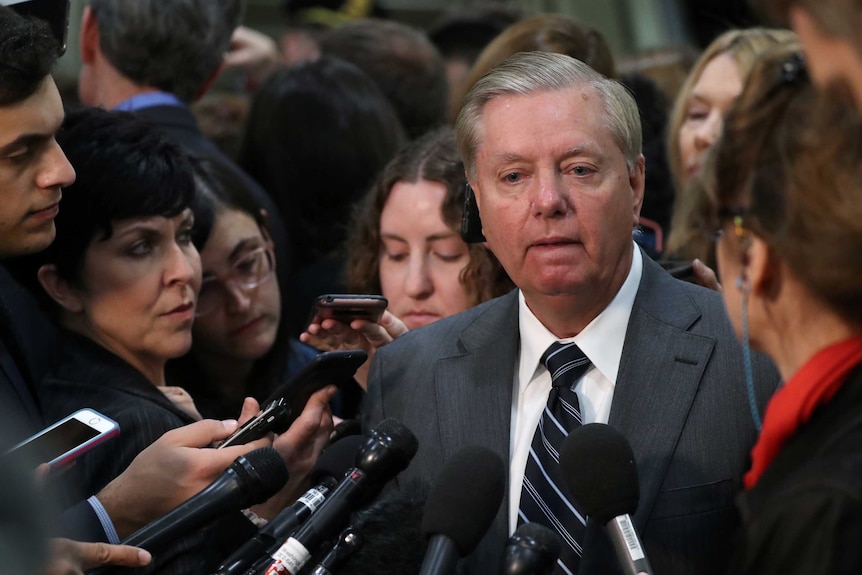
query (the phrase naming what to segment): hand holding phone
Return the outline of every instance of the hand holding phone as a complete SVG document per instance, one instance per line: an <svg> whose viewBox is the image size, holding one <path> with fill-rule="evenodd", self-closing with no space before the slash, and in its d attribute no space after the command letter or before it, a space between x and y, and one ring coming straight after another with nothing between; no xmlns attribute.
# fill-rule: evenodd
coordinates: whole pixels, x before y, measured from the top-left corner
<svg viewBox="0 0 862 575"><path fill-rule="evenodd" d="M119 433L119 425L108 417L92 409L81 409L47 428L14 446L4 455L3 459L11 458L34 465L46 463L53 469L69 464L78 456Z"/></svg>
<svg viewBox="0 0 862 575"><path fill-rule="evenodd" d="M235 445L245 444L259 439L269 433L282 433L289 427L291 419L291 408L282 398L265 405L258 415L253 417L237 429L234 433L218 446L219 449Z"/></svg>

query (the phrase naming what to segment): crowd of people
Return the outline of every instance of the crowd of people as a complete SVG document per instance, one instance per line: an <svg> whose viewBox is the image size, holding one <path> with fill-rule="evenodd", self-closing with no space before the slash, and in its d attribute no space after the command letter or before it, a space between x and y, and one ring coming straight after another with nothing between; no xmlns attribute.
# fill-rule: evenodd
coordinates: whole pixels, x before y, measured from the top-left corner
<svg viewBox="0 0 862 575"><path fill-rule="evenodd" d="M391 20L372 2L287 3L290 23L279 42L242 25L243 0L91 0L82 15L78 96L63 100L51 73L61 50L48 24L0 6L0 454L0 570L13 574L68 575L107 565L153 574L206 575L307 490L314 464L347 433L363 434L393 419L418 438L418 452L380 497L404 492L411 511L389 503L371 507L415 519L415 503L463 448L482 448L497 454L506 468L502 501L458 568L465 574L500 574L508 537L526 522L547 526L562 544L551 573L587 575L623 572L609 530L589 514L565 478L570 466L602 468L602 461L566 461L565 439L576 427L600 423L621 432L633 452L639 496L630 516L655 574L851 574L862 569L862 371L862 4L857 0L750 0L763 25L725 31L678 71L676 85L658 85L643 68L623 74L602 31L573 17L491 7L448 12L425 30ZM241 456L261 447L271 447L290 472L286 483L261 503L231 511L152 550L122 541L202 491ZM214 450L322 352L362 350L369 356L349 385L322 385L278 433ZM118 423L121 432L61 469L4 455L14 445L83 407L95 410ZM227 65L245 76L233 142L218 143L199 103ZM388 306L379 319L323 319L311 313L313 299L328 292L384 296ZM415 524L385 535L416 562ZM392 560L399 575L421 568Z"/></svg>

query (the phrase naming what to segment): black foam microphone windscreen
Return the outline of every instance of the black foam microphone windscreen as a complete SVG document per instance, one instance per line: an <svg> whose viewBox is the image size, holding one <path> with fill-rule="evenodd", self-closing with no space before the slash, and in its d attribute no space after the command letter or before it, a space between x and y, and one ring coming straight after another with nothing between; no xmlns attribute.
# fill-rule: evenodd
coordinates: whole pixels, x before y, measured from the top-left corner
<svg viewBox="0 0 862 575"><path fill-rule="evenodd" d="M573 430L564 441L560 453L560 463L568 488L583 512L603 525L615 517L635 513L639 499L639 485L634 455L627 439L617 430L606 424L594 423L580 426Z"/></svg>
<svg viewBox="0 0 862 575"><path fill-rule="evenodd" d="M549 575L554 569L561 550L561 538L557 532L539 523L525 523L518 527L515 532L510 538L504 550L502 575Z"/></svg>
<svg viewBox="0 0 862 575"><path fill-rule="evenodd" d="M420 573L426 574L451 572L457 559L471 553L488 529L499 509L504 495L506 479L506 468L500 456L488 448L474 446L462 449L449 460L427 498L422 523L422 532L429 540L429 547Z"/></svg>
<svg viewBox="0 0 862 575"><path fill-rule="evenodd" d="M607 424L593 423L575 428L564 441L560 453L560 462L566 482L575 504L593 520L604 525L613 545L622 570L627 575L651 574L652 570L631 516L637 509L639 497L639 485L636 462L630 445L623 434Z"/></svg>

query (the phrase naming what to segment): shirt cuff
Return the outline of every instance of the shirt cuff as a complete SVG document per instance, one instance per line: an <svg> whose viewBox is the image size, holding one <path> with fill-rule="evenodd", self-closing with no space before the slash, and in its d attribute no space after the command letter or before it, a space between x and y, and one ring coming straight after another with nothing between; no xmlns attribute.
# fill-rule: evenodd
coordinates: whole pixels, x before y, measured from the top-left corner
<svg viewBox="0 0 862 575"><path fill-rule="evenodd" d="M100 522L108 539L108 543L114 544L118 544L121 542L111 519L108 513L96 496L91 496L87 501L92 508Z"/></svg>

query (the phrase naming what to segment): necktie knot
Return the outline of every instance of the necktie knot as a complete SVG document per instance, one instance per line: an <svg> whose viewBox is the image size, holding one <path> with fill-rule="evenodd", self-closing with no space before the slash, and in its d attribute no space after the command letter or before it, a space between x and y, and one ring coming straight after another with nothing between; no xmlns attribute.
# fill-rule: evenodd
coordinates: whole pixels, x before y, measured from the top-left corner
<svg viewBox="0 0 862 575"><path fill-rule="evenodd" d="M591 362L574 342L567 343L553 342L542 356L542 362L551 374L552 383L553 387L563 387L571 389L575 382L587 371Z"/></svg>

